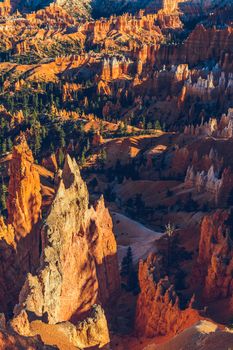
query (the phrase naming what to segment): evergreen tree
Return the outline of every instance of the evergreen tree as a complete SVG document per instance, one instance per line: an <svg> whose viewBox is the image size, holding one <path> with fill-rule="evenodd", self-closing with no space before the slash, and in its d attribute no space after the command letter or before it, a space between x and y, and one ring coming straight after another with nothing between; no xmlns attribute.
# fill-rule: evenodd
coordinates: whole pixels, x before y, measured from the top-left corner
<svg viewBox="0 0 233 350"><path fill-rule="evenodd" d="M107 155L105 149L102 149L100 155L99 159L100 165L102 168L103 168L105 164L107 159Z"/></svg>
<svg viewBox="0 0 233 350"><path fill-rule="evenodd" d="M82 166L84 166L86 162L85 152L83 151L81 155L80 164Z"/></svg>
<svg viewBox="0 0 233 350"><path fill-rule="evenodd" d="M6 140L4 139L1 146L1 150L3 154L5 154L7 150L7 147Z"/></svg>
<svg viewBox="0 0 233 350"><path fill-rule="evenodd" d="M3 182L0 189L0 210L1 212L5 210L6 208L6 202L7 192L7 188L5 184Z"/></svg>
<svg viewBox="0 0 233 350"><path fill-rule="evenodd" d="M10 137L8 137L7 142L7 149L10 153L11 149L12 151L13 143Z"/></svg>
<svg viewBox="0 0 233 350"><path fill-rule="evenodd" d="M127 288L128 291L132 291L137 293L139 289L138 282L137 273L134 267L133 263L133 259L132 250L130 246L129 246L127 250L127 252L126 256L122 259L121 268L121 276L125 278L126 278Z"/></svg>
<svg viewBox="0 0 233 350"><path fill-rule="evenodd" d="M127 250L127 252L126 256L122 259L121 268L121 275L122 277L127 276L129 275L131 268L133 264L132 254L132 250L130 246L129 246Z"/></svg>
<svg viewBox="0 0 233 350"><path fill-rule="evenodd" d="M58 155L58 164L60 168L62 168L64 163L64 157L65 159L64 154L64 153L62 149L60 147Z"/></svg>
<svg viewBox="0 0 233 350"><path fill-rule="evenodd" d="M147 129L149 130L153 128L152 124L153 123L149 122L147 124Z"/></svg>
<svg viewBox="0 0 233 350"><path fill-rule="evenodd" d="M162 129L161 126L160 122L157 120L156 119L155 126L156 131L157 130L161 130Z"/></svg>

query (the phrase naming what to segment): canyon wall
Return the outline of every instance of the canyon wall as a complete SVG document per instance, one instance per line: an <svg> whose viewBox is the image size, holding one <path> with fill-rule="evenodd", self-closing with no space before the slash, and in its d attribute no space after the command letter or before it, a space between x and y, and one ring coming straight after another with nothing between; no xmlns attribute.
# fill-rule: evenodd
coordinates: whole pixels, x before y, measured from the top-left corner
<svg viewBox="0 0 233 350"><path fill-rule="evenodd" d="M161 47L157 54L156 59L156 63L161 66L164 64L168 64L189 63L190 67L201 62L210 60L214 56L218 60L222 59L222 55L228 53L232 53L233 31L232 27L227 27L223 29L209 28L205 28L203 24L198 24L188 37L183 43L176 46L167 46Z"/></svg>

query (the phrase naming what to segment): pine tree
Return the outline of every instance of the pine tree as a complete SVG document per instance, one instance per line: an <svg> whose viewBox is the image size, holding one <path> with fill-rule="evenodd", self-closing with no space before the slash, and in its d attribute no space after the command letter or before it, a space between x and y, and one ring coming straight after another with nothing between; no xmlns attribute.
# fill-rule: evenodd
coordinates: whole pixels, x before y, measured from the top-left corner
<svg viewBox="0 0 233 350"><path fill-rule="evenodd" d="M81 156L80 163L81 166L84 166L86 162L85 152L83 151Z"/></svg>
<svg viewBox="0 0 233 350"><path fill-rule="evenodd" d="M0 189L0 211L4 211L6 208L6 204L7 188L6 186L3 182Z"/></svg>
<svg viewBox="0 0 233 350"><path fill-rule="evenodd" d="M7 146L5 138L2 143L2 145L1 150L3 154L5 154L7 150Z"/></svg>
<svg viewBox="0 0 233 350"><path fill-rule="evenodd" d="M156 119L155 126L156 131L157 130L161 130L162 129L161 126L160 122L157 120Z"/></svg>
<svg viewBox="0 0 233 350"><path fill-rule="evenodd" d="M58 164L61 169L63 166L64 160L65 156L64 158L64 153L62 149L60 147L58 155Z"/></svg>
<svg viewBox="0 0 233 350"><path fill-rule="evenodd" d="M100 155L99 160L101 167L104 167L105 164L107 159L107 155L105 149L102 149Z"/></svg>
<svg viewBox="0 0 233 350"><path fill-rule="evenodd" d="M103 122L102 120L100 123L100 134L102 135L104 131L104 127Z"/></svg>
<svg viewBox="0 0 233 350"><path fill-rule="evenodd" d="M151 121L150 123L149 121L147 124L147 129L149 130L153 128L152 125Z"/></svg>
<svg viewBox="0 0 233 350"><path fill-rule="evenodd" d="M128 291L132 291L137 293L139 288L138 284L138 280L137 273L134 267L133 262L133 256L131 247L129 246L127 250L127 254L126 255L123 259L121 265L121 276L126 278L127 288Z"/></svg>
<svg viewBox="0 0 233 350"><path fill-rule="evenodd" d="M126 256L122 259L121 268L121 275L122 277L127 276L128 276L133 263L132 254L132 250L130 246L129 246L127 250L127 252Z"/></svg>
<svg viewBox="0 0 233 350"><path fill-rule="evenodd" d="M127 134L127 124L126 121L123 125L123 131L122 129L123 135L125 135Z"/></svg>
<svg viewBox="0 0 233 350"><path fill-rule="evenodd" d="M7 150L10 151L12 150L13 144L13 143L10 137L8 137L7 142Z"/></svg>

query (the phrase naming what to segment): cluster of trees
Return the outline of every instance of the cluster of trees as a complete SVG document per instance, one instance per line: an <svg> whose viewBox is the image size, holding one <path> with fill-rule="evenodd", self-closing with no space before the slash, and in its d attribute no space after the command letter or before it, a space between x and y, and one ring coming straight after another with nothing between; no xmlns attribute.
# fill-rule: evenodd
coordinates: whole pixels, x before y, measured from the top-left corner
<svg viewBox="0 0 233 350"><path fill-rule="evenodd" d="M139 288L138 281L137 272L134 267L133 260L132 250L130 246L129 246L127 250L127 254L126 255L122 260L121 267L121 271L120 273L122 278L125 283L124 286L125 286L127 291L130 291L136 294L139 292Z"/></svg>
<svg viewBox="0 0 233 350"><path fill-rule="evenodd" d="M115 167L112 167L108 169L107 168L106 175L109 183L117 179L118 183L122 183L124 179L125 178L134 180L138 180L139 178L139 173L137 167L137 165L135 159L133 159L131 163L127 164L122 164L120 160L118 159L116 163Z"/></svg>
<svg viewBox="0 0 233 350"><path fill-rule="evenodd" d="M142 217L141 218L145 216L145 212L146 206L141 193L137 193L133 198L129 198L126 203L126 211L129 216L133 218L140 217Z"/></svg>
<svg viewBox="0 0 233 350"><path fill-rule="evenodd" d="M58 116L56 111L62 107L68 111L76 111L80 115L89 113L93 113L103 119L102 112L103 107L109 99L114 99L114 97L100 96L96 99L93 99L93 90L90 83L88 86L88 78L73 77L69 78L71 82L76 82L80 79L86 82L86 90L72 92L73 99L66 101L63 100L63 83L66 81L61 77L58 83L34 82L24 83L20 89L15 92L14 87L18 79L11 75L11 71L0 75L0 89L2 103L11 114L22 109L24 117L24 120L20 127L14 127L7 122L5 118L0 118L0 155L5 153L11 150L14 139L20 131L30 130L28 141L35 157L39 161L42 156L47 155L54 152L58 149L63 149L73 140L78 143L79 161L80 165L85 165L88 156L90 152L90 145L95 130L91 130L87 135L83 130L83 123L79 121L64 121ZM129 136L127 123L134 126L137 121L133 114L129 121L120 124L114 136ZM148 121L143 117L139 117L142 119L143 127L142 133L154 128L158 130L162 129L158 120L154 123ZM106 154L104 150L100 153L98 161L100 168L103 168L106 161ZM9 93L4 93L4 83L7 79L11 85ZM117 169L117 174L120 182L123 174L125 175L121 170ZM104 136L105 136L103 123L100 132ZM117 122L112 116L104 118ZM137 134L133 126L131 134ZM63 154L60 154L60 163L62 163ZM86 98L87 104L83 103Z"/></svg>

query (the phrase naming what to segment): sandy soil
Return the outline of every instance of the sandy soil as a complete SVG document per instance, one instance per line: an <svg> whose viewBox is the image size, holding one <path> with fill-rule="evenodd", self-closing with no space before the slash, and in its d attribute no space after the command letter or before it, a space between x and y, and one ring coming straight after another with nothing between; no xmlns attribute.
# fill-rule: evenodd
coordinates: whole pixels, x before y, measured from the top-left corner
<svg viewBox="0 0 233 350"><path fill-rule="evenodd" d="M227 330L222 330L217 327L214 323L207 321L201 321L196 325L191 327L180 334L168 342L164 344L160 345L155 345L146 346L143 350L233 350L233 333Z"/></svg>
<svg viewBox="0 0 233 350"><path fill-rule="evenodd" d="M115 212L111 212L112 216L114 228L118 245L118 255L119 263L121 263L122 259L126 254L128 246L131 246L133 254L134 263L137 263L141 259L145 259L150 252L156 252L156 242L163 234L154 231L146 227L138 222L131 219L121 214Z"/></svg>
<svg viewBox="0 0 233 350"><path fill-rule="evenodd" d="M78 350L78 348L73 345L69 342L69 340L58 328L58 327L59 326L46 324L40 321L33 321L31 324L31 328L33 335L40 335L43 342L48 345L53 345L57 346L60 350Z"/></svg>

